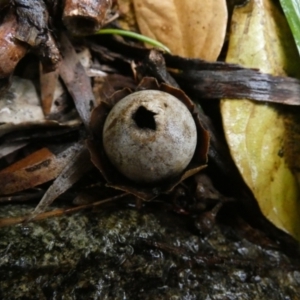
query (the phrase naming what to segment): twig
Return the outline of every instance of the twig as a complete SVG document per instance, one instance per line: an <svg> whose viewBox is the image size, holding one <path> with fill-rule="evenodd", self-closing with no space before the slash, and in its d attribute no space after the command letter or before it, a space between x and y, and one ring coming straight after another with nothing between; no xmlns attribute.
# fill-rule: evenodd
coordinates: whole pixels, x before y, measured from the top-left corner
<svg viewBox="0 0 300 300"><path fill-rule="evenodd" d="M99 29L105 22L106 16L110 9L112 4L112 0L66 0L63 15L63 21L69 31L76 35L80 35L86 33L90 33L95 31Z"/></svg>
<svg viewBox="0 0 300 300"><path fill-rule="evenodd" d="M41 213L37 215L29 221L38 221L46 219L51 217L55 217L62 216L62 215L74 213L81 210L90 208L100 206L103 204L115 201L128 195L128 193L124 193L120 195L119 195L95 202L89 204L81 205L76 207L64 209L56 209L52 211ZM20 216L22 217L18 217L4 218L0 219L0 228L3 227L19 224L27 221L28 220L28 216Z"/></svg>

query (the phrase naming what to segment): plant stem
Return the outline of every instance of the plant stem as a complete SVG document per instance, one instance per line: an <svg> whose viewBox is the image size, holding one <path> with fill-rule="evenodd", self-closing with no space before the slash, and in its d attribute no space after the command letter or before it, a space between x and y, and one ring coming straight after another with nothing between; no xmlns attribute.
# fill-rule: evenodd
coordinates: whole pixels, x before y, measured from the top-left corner
<svg viewBox="0 0 300 300"><path fill-rule="evenodd" d="M160 48L166 52L171 53L170 49L161 43L153 39L137 33L130 31L123 30L119 29L101 29L94 34L114 34L129 37L135 39L153 46L156 47Z"/></svg>

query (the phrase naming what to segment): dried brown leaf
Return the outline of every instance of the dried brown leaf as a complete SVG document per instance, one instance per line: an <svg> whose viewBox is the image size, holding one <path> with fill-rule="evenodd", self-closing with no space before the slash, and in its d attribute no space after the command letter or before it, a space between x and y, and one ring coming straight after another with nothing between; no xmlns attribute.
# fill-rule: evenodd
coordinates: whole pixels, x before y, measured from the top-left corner
<svg viewBox="0 0 300 300"><path fill-rule="evenodd" d="M70 150L68 157L68 163L63 165L64 168L47 191L31 215L30 219L34 218L37 214L41 213L58 197L67 190L82 177L82 175L93 167L90 158L88 151L83 143L76 143Z"/></svg>
<svg viewBox="0 0 300 300"><path fill-rule="evenodd" d="M58 86L58 70L52 72L46 73L45 74L42 70L42 66L40 63L40 78L41 98L42 106L45 116L48 116L51 112L51 111L55 97L55 91L56 93L56 89L60 88Z"/></svg>
<svg viewBox="0 0 300 300"><path fill-rule="evenodd" d="M72 45L67 36L63 35L61 37L61 51L64 58L63 59L59 67L59 72L69 92L73 98L76 108L86 128L90 127L88 126L92 109L94 108L96 103L91 84L90 80L87 75L84 68L80 62Z"/></svg>
<svg viewBox="0 0 300 300"><path fill-rule="evenodd" d="M75 154L78 147L75 145L63 151L56 155L47 148L43 148L31 154L19 161L0 171L0 194L5 195L10 194L30 188L31 188L49 181L57 177L62 171L64 167L68 164Z"/></svg>
<svg viewBox="0 0 300 300"><path fill-rule="evenodd" d="M174 54L192 58L200 58L208 60L216 60L221 50L225 37L227 21L227 8L225 0L213 0L207 1L191 0L187 1L177 0L133 0L137 20L140 30L143 34L159 41L166 45L171 51Z"/></svg>

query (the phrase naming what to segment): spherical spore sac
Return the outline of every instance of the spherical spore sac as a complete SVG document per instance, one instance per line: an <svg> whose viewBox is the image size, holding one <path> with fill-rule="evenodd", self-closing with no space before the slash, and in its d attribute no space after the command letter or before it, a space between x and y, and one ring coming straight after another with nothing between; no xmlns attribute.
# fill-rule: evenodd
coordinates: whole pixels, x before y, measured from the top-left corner
<svg viewBox="0 0 300 300"><path fill-rule="evenodd" d="M103 141L104 149L111 163L125 176L135 182L148 183L154 183L172 178L183 172L190 162L194 154L197 142L197 129L193 118L190 112L182 102L173 96L165 92L154 90L146 90L133 93L120 100L111 110L105 121L103 132Z"/></svg>

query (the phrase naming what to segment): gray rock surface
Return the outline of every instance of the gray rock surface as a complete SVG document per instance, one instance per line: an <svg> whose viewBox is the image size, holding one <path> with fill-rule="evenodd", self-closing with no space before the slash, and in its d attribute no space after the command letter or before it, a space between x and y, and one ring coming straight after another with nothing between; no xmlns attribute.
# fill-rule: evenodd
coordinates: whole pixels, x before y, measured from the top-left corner
<svg viewBox="0 0 300 300"><path fill-rule="evenodd" d="M290 259L278 251L263 248L242 238L231 228L225 225L216 225L210 234L201 237L197 232L191 219L163 211L139 211L129 208L84 211L71 215L43 220L38 222L1 228L0 233L0 299L173 299L237 299L241 300L246 299L300 299L300 269L293 265ZM14 216L27 213L33 208L29 205L10 205L1 207L0 217Z"/></svg>

